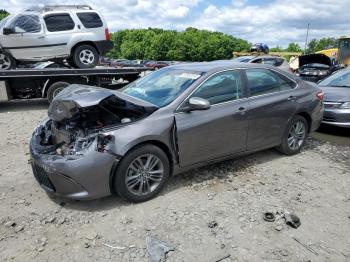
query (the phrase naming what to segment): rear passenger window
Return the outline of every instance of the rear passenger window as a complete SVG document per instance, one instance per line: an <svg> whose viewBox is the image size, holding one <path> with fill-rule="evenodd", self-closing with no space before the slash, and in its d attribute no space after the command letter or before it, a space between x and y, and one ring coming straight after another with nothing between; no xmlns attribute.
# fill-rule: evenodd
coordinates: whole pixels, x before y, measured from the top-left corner
<svg viewBox="0 0 350 262"><path fill-rule="evenodd" d="M80 20L86 29L87 28L98 28L103 26L103 22L102 21L98 14L94 12L84 12L80 13L77 13L77 15Z"/></svg>
<svg viewBox="0 0 350 262"><path fill-rule="evenodd" d="M192 95L192 97L199 97L208 100L211 104L215 104L238 99L242 96L242 86L240 74L238 71L227 71L215 75L211 77L198 88Z"/></svg>
<svg viewBox="0 0 350 262"><path fill-rule="evenodd" d="M69 14L56 14L54 15L49 15L44 18L47 29L50 32L66 31L74 29L75 25L73 20L72 19Z"/></svg>
<svg viewBox="0 0 350 262"><path fill-rule="evenodd" d="M248 81L248 87L250 91L251 96L254 96L267 94L281 91L293 89L296 85L293 81L277 73L264 69L247 69L246 73Z"/></svg>

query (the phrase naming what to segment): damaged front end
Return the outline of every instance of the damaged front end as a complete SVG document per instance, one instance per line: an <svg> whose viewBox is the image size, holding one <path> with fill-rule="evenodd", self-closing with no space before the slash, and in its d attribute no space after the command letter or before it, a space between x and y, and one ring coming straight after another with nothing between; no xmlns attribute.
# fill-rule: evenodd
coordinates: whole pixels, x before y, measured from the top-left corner
<svg viewBox="0 0 350 262"><path fill-rule="evenodd" d="M110 194L109 178L112 167L120 157L113 152L115 138L104 129L112 130L139 120L153 113L157 107L109 90L87 86L72 85L60 93L51 103L48 112L49 118L37 127L33 134L30 145L32 158L33 172L38 181L45 190L76 199L101 197Z"/></svg>

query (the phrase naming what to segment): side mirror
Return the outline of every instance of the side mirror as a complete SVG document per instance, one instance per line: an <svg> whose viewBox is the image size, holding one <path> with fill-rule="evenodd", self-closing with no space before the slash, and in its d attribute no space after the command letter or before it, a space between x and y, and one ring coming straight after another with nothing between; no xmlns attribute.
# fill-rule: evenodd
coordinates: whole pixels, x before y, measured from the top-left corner
<svg viewBox="0 0 350 262"><path fill-rule="evenodd" d="M3 28L3 34L6 35L14 34L15 33L14 29L10 28Z"/></svg>
<svg viewBox="0 0 350 262"><path fill-rule="evenodd" d="M210 109L211 106L209 101L205 99L197 97L193 97L189 99L188 104L188 110L191 111L202 110L206 110Z"/></svg>

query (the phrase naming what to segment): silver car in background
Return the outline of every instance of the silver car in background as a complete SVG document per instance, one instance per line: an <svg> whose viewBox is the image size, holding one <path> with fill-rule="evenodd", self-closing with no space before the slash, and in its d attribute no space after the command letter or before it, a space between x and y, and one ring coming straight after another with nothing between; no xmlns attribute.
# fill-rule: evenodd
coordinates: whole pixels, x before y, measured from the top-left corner
<svg viewBox="0 0 350 262"><path fill-rule="evenodd" d="M120 91L116 91L79 85L72 85L57 95L49 107L48 118L35 129L30 144L33 172L40 185L48 192L61 196L76 199L94 199L116 193L129 201L138 202L148 200L159 193L168 180L169 176L197 167L269 148L277 147L282 153L289 155L298 153L302 148L309 133L318 128L323 114L322 92L313 83L309 84L273 67L250 64L236 64L224 62L183 64L170 66L150 74L128 85Z"/></svg>
<svg viewBox="0 0 350 262"><path fill-rule="evenodd" d="M270 55L265 55L261 56L243 56L234 58L230 61L237 62L251 63L268 65L276 67L284 71L288 72L292 72L292 70L287 60L281 57L274 56Z"/></svg>
<svg viewBox="0 0 350 262"><path fill-rule="evenodd" d="M350 128L350 69L344 69L337 72L325 79L320 82L319 83L320 88L324 91L325 95L325 102L324 100L325 107L325 111L322 123L324 124L342 127Z"/></svg>

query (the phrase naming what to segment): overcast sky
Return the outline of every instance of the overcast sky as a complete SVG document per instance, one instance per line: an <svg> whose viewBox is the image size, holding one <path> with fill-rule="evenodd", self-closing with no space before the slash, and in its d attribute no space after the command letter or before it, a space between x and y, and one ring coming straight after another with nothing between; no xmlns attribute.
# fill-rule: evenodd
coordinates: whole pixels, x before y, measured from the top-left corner
<svg viewBox="0 0 350 262"><path fill-rule="evenodd" d="M350 0L317 0L294 0L290 1L282 0L170 0L79 0L72 1L59 0L36 0L36 4L55 3L66 3L73 4L86 3L91 5L104 15L111 31L128 28L141 28L154 27L168 29L182 30L190 26L198 28L221 31L228 34L245 39L251 42L265 42L272 47L277 45L284 46L290 42L298 42L303 47L306 35L307 23L310 23L310 38L333 37L338 37L342 35L350 35L349 18ZM12 13L18 12L31 5L28 0L0 0L0 9L5 9Z"/></svg>

